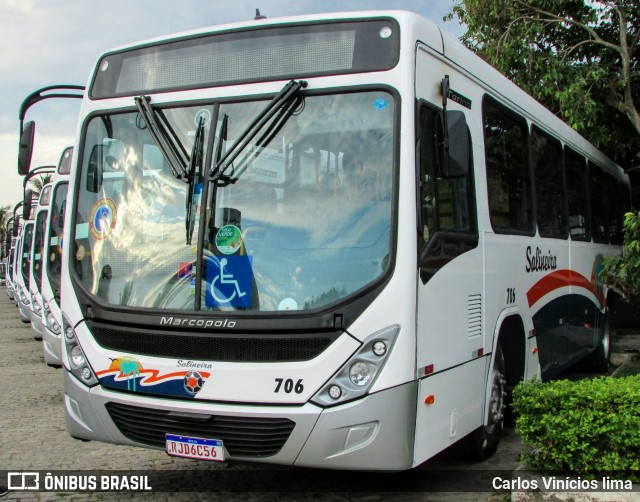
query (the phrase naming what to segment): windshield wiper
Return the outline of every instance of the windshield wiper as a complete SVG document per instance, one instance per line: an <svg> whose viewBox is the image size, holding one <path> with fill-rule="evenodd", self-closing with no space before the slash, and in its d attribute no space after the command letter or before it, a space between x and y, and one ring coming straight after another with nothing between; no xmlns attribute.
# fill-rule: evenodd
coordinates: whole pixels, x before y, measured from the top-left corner
<svg viewBox="0 0 640 502"><path fill-rule="evenodd" d="M204 152L204 117L201 115L195 135L194 142L189 162L189 167L187 175L187 183L186 218L185 222L186 226L186 244L190 246L195 224L196 207L199 205L198 199L202 197L203 154Z"/></svg>
<svg viewBox="0 0 640 502"><path fill-rule="evenodd" d="M150 104L150 99L147 95L133 98L140 114L144 119L148 127L149 132L175 177L186 181L189 176L185 167L187 163L186 154L182 145L177 139L173 130L166 123L166 119L164 124L156 120L156 117L160 117L159 112L153 109Z"/></svg>
<svg viewBox="0 0 640 502"><path fill-rule="evenodd" d="M213 166L218 165L223 155L223 148L227 140L228 122L228 115L224 114L220 128L216 149L213 160ZM216 187L222 185L220 176L213 182L214 189L212 191L210 206L212 209L212 215L209 221L209 243L213 244L215 237L215 212L217 192Z"/></svg>
<svg viewBox="0 0 640 502"><path fill-rule="evenodd" d="M296 111L302 100L298 92L307 86L307 81L293 81L288 82L282 89L254 119L227 151L224 156L216 161L209 174L210 180L220 186L236 181L224 174L246 147L267 123L275 117L277 118L262 135L258 141L257 147L267 144L283 126L288 118ZM246 165L247 157L253 153L248 153L240 164Z"/></svg>

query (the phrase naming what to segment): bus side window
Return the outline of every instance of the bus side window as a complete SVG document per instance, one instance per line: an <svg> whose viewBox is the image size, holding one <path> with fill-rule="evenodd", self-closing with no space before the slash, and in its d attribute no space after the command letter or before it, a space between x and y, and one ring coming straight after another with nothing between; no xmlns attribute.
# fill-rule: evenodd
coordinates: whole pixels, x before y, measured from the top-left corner
<svg viewBox="0 0 640 502"><path fill-rule="evenodd" d="M629 188L620 182L616 182L612 188L615 194L612 200L614 200L615 204L613 210L610 214L610 239L612 244L623 244L623 235L622 230L625 213L631 210L631 205L630 192Z"/></svg>
<svg viewBox="0 0 640 502"><path fill-rule="evenodd" d="M490 217L494 230L508 233L514 231L520 233L533 231L532 191L531 177L527 157L528 129L524 120L490 98L486 96L483 102L483 113L485 144L485 151Z"/></svg>
<svg viewBox="0 0 640 502"><path fill-rule="evenodd" d="M439 165L438 154L438 110L423 105L420 109L419 138L420 146L419 157L419 194L422 228L421 234L423 243L427 243L436 232L475 233L473 204L474 200L471 180L473 175L470 167L466 176L444 176Z"/></svg>
<svg viewBox="0 0 640 502"><path fill-rule="evenodd" d="M565 199L565 186L562 162L562 145L556 140L533 125L532 132L532 162L535 180L537 209L537 223L540 236L555 238L567 238L567 219Z"/></svg>
<svg viewBox="0 0 640 502"><path fill-rule="evenodd" d="M568 148L565 148L565 167L567 183L567 192L569 215L569 219L570 235L573 240L580 240L587 241L591 239L589 205L588 200L589 186L588 174L585 159L580 155Z"/></svg>

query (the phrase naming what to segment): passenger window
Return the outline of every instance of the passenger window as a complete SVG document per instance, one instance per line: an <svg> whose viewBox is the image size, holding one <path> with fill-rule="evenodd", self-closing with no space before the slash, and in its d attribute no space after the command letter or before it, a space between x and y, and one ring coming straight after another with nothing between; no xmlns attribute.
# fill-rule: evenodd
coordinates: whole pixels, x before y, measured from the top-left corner
<svg viewBox="0 0 640 502"><path fill-rule="evenodd" d="M590 201L593 241L605 243L609 241L609 206L614 202L610 198L613 194L611 183L612 181L599 166L589 162L590 186L591 191L590 196Z"/></svg>
<svg viewBox="0 0 640 502"><path fill-rule="evenodd" d="M617 235L621 227L623 214L619 214L620 203L616 200L618 188L618 182L613 176L608 174L606 178L605 187L605 196L608 202L607 207L606 218L604 222L604 226L608 242L613 243L617 242Z"/></svg>
<svg viewBox="0 0 640 502"><path fill-rule="evenodd" d="M585 159L580 155L567 147L565 150L565 168L566 172L570 235L573 240L581 240L586 241L591 239L588 196L589 192L589 186Z"/></svg>
<svg viewBox="0 0 640 502"><path fill-rule="evenodd" d="M539 234L543 237L560 238L567 238L567 219L565 199L565 187L562 163L562 148L560 143L534 126L532 130L532 161L536 190L537 222Z"/></svg>
<svg viewBox="0 0 640 502"><path fill-rule="evenodd" d="M613 200L615 200L614 209L613 213L610 216L610 240L612 244L623 244L623 234L622 230L625 213L631 210L631 204L629 187L620 182L616 182L614 187L615 193Z"/></svg>
<svg viewBox="0 0 640 502"><path fill-rule="evenodd" d="M531 178L527 160L527 147L528 135L526 122L490 98L485 98L483 105L484 135L490 217L494 230L505 232L533 232L532 203L532 189Z"/></svg>
<svg viewBox="0 0 640 502"><path fill-rule="evenodd" d="M622 227L624 220L624 214L631 210L631 193L628 186L623 183L616 183L616 208L612 220L612 225L611 244L622 244L623 240Z"/></svg>
<svg viewBox="0 0 640 502"><path fill-rule="evenodd" d="M428 242L437 231L456 232L475 232L475 226L472 209L474 201L471 182L472 176L472 170L465 176L444 176L441 172L438 156L438 122L438 111L423 105L420 110L420 122L419 137L420 141L419 186L419 193L422 224L422 239L424 243Z"/></svg>

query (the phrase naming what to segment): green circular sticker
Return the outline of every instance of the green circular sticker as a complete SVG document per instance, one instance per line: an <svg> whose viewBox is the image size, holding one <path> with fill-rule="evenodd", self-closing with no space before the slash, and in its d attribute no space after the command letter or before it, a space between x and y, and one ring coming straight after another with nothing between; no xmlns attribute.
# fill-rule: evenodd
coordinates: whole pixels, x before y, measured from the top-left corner
<svg viewBox="0 0 640 502"><path fill-rule="evenodd" d="M224 225L217 233L215 241L217 249L224 254L230 255L238 251L242 244L242 235L240 229L234 225Z"/></svg>

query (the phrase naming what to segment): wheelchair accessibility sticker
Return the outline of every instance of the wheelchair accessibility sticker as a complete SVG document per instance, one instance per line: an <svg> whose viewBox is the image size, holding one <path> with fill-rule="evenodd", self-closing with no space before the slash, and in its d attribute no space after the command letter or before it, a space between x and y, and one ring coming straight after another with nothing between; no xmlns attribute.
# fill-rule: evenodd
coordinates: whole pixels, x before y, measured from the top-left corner
<svg viewBox="0 0 640 502"><path fill-rule="evenodd" d="M206 263L206 282L205 303L206 307L220 307L251 308L251 302L253 277L251 257L244 255L231 256L227 255L223 257L208 257Z"/></svg>

